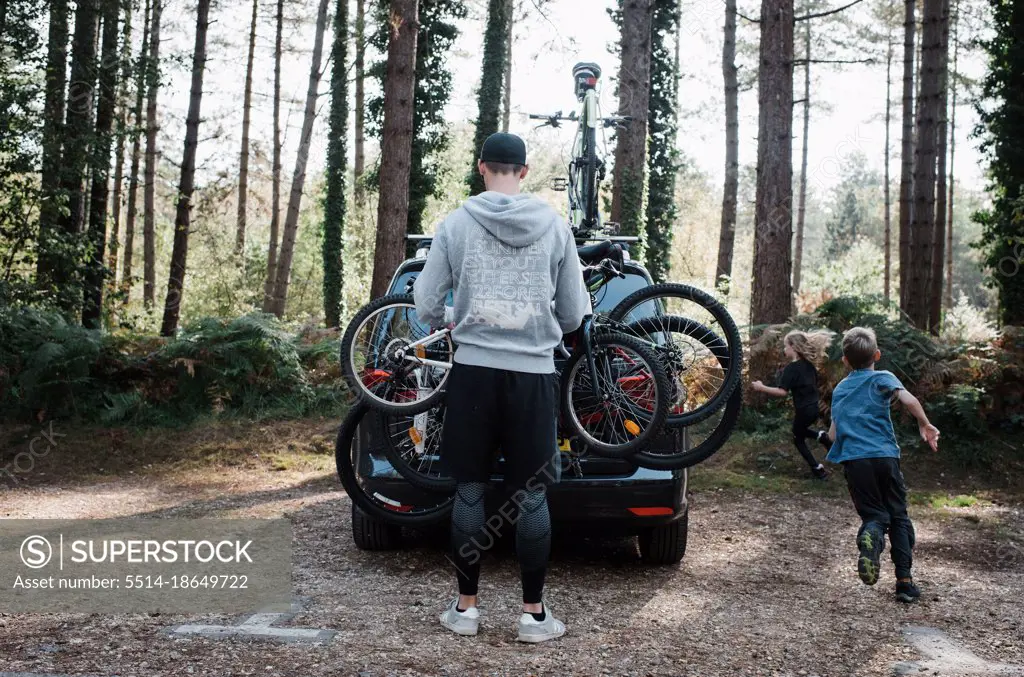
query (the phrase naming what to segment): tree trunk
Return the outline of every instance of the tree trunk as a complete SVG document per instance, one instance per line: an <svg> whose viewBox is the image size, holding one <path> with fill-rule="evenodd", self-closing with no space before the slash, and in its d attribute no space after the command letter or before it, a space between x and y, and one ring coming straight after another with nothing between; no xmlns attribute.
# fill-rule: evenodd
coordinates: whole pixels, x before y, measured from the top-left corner
<svg viewBox="0 0 1024 677"><path fill-rule="evenodd" d="M621 61L618 85L619 115L633 117L629 127L618 131L615 153L615 163L611 211L611 221L620 223L622 234L643 236L645 217L644 213L647 145L647 122L649 103L651 52L651 27L654 4L652 0L627 0L622 4Z"/></svg>
<svg viewBox="0 0 1024 677"><path fill-rule="evenodd" d="M944 305L948 309L953 307L953 236L954 194L955 190L954 171L956 120L958 66L959 44L958 37L959 15L959 0L957 0L952 20L953 26L953 63L952 72L949 82L952 92L950 110L950 117L948 203L948 215L946 229L946 245L945 249L946 259L946 279L944 297Z"/></svg>
<svg viewBox="0 0 1024 677"><path fill-rule="evenodd" d="M43 291L50 287L56 261L50 239L60 217L60 181L62 146L64 132L67 50L69 36L67 0L51 0L50 5L44 104L47 115L43 116L41 171L41 194L39 240L40 254L37 261L37 285Z"/></svg>
<svg viewBox="0 0 1024 677"><path fill-rule="evenodd" d="M946 188L946 163L948 124L948 106L947 102L948 76L949 8L949 0L943 0L941 11L941 38L939 64L938 122L937 139L936 197L934 221L933 248L931 254L929 278L929 328L933 334L938 335L941 327L941 318L943 291L943 274L945 263Z"/></svg>
<svg viewBox="0 0 1024 677"><path fill-rule="evenodd" d="M246 218L248 183L249 145L249 133L251 114L252 87L258 12L258 0L253 0L248 52L246 76L244 87L242 133L239 173L239 188L236 227L236 238L235 249L236 255L240 256L244 253L246 229Z"/></svg>
<svg viewBox="0 0 1024 677"><path fill-rule="evenodd" d="M331 104L328 135L326 191L324 215L323 263L324 267L323 285L325 320L327 327L339 327L342 313L343 265L343 239L346 211L346 175L347 171L346 146L348 111L347 72L348 0L337 0L334 22L334 33L332 49Z"/></svg>
<svg viewBox="0 0 1024 677"><path fill-rule="evenodd" d="M803 119L801 169L799 189L795 245L793 269L793 295L798 294L801 282L806 203L809 129L810 97L811 21L807 19L804 23L804 50L806 59L804 66Z"/></svg>
<svg viewBox="0 0 1024 677"><path fill-rule="evenodd" d="M916 143L913 179L913 209L910 225L910 253L907 301L904 308L909 320L922 329L928 329L930 322L930 271L934 244L935 228L936 169L938 120L940 107L941 73L942 14L943 0L925 0L922 21L922 51L920 73L920 92L917 106Z"/></svg>
<svg viewBox="0 0 1024 677"><path fill-rule="evenodd" d="M760 17L761 38L760 42L758 151L751 314L751 323L756 325L784 322L792 309L791 267L792 239L792 159L793 49L794 13L793 0L763 0Z"/></svg>
<svg viewBox="0 0 1024 677"><path fill-rule="evenodd" d="M84 284L82 319L83 326L99 329L102 306L103 289L105 282L104 260L110 163L113 125L117 100L118 50L118 34L119 0L102 0L102 58L99 71L97 92L98 101L91 159L92 181L87 238L88 259Z"/></svg>
<svg viewBox="0 0 1024 677"><path fill-rule="evenodd" d="M323 46L329 0L320 0L316 26L316 32L309 78L303 121L281 244L278 258L271 312L280 318L284 313L295 241L297 232L301 202L313 125L316 114L316 103L321 71Z"/></svg>
<svg viewBox="0 0 1024 677"><path fill-rule="evenodd" d="M209 22L208 18L211 0L198 0L195 43L193 55L190 98L186 122L186 132L176 208L174 237L167 291L161 332L162 336L174 336L178 326L186 269L191 210L191 200L194 188L195 165L206 59L206 41Z"/></svg>
<svg viewBox="0 0 1024 677"><path fill-rule="evenodd" d="M392 0L390 7L390 30L384 92L384 118L382 128L382 141L380 179L380 194L389 198L379 200L378 210L374 267L371 288L371 297L375 298L385 294L391 278L404 256L404 239L408 216L409 194L408 190L413 136L413 114L417 37L419 25L418 14L418 0ZM477 133L478 138L484 110L481 110L481 118L478 122ZM495 107L492 125L497 126L497 111ZM475 144L475 152L479 152L479 144ZM485 50L485 73L487 57Z"/></svg>
<svg viewBox="0 0 1024 677"><path fill-rule="evenodd" d="M122 210L125 150L129 112L128 103L132 53L131 44L132 22L132 3L125 3L125 17L121 41L119 88L117 99L118 112L116 137L115 170L111 200L112 224L108 242L107 267L109 271L106 286L108 296L115 291L117 276L117 264L120 245L120 230Z"/></svg>
<svg viewBox="0 0 1024 677"><path fill-rule="evenodd" d="M479 194L485 190L483 179L477 168L477 162L483 143L487 137L498 131L500 121L502 85L504 78L505 46L511 13L511 0L489 0L487 25L484 40L481 79L477 97L478 115L476 122L470 170L467 179L471 195ZM396 4L392 3L392 15L396 13ZM404 7L409 5L408 0L399 4Z"/></svg>
<svg viewBox="0 0 1024 677"><path fill-rule="evenodd" d="M913 203L912 197L915 147L914 136L914 70L916 19L915 21L916 0L904 0L904 36L901 149L901 170L899 196L899 232L900 308L906 308L910 271L910 226Z"/></svg>
<svg viewBox="0 0 1024 677"><path fill-rule="evenodd" d="M725 103L726 158L720 234L716 273L716 284L721 283L723 278L730 279L732 275L732 264L737 211L738 175L738 70L736 64L736 0L726 0L726 5L722 65L724 83Z"/></svg>
<svg viewBox="0 0 1024 677"><path fill-rule="evenodd" d="M144 307L150 310L154 304L155 278L155 192L158 124L157 115L157 98L159 86L159 63L160 29L162 10L162 0L153 0L152 22L147 67L146 142L144 180L143 255L144 260L143 293Z"/></svg>
<svg viewBox="0 0 1024 677"><path fill-rule="evenodd" d="M263 312L272 312L277 268L277 258L280 217L280 193L282 166L281 153L282 149L280 112L281 106L281 71L283 31L283 8L284 0L277 0L276 19L273 114L272 189L271 219L267 263L267 278L265 283Z"/></svg>
<svg viewBox="0 0 1024 677"><path fill-rule="evenodd" d="M508 132L510 123L512 60L514 39L513 37L514 15L514 5L513 0L509 0L510 7L508 21L508 28L505 38L505 50L503 72L502 120L501 127L502 132Z"/></svg>
<svg viewBox="0 0 1024 677"><path fill-rule="evenodd" d="M94 90L96 78L96 39L99 16L99 0L81 0L77 5L68 98L63 156L61 162L61 187L68 200L67 210L59 217L60 229L66 239L53 281L59 287L67 288L78 283L77 237L82 231L85 220L86 196L84 185L93 130ZM82 296L61 298L61 305L68 313L76 310Z"/></svg>
<svg viewBox="0 0 1024 677"><path fill-rule="evenodd" d="M365 186L363 180L365 169L365 153L364 149L365 135L365 98L364 85L365 77L364 54L366 48L365 29L365 0L356 0L355 49L355 103L354 156L354 201L357 213L361 216L361 211L365 203Z"/></svg>
<svg viewBox="0 0 1024 677"><path fill-rule="evenodd" d="M884 298L887 305L891 299L891 207L890 174L890 133L891 111L891 69L894 52L892 39L890 35L888 42L886 61L886 92L885 115L884 166Z"/></svg>
<svg viewBox="0 0 1024 677"><path fill-rule="evenodd" d="M132 282L132 264L137 206L138 179L141 151L141 138L143 102L149 68L148 60L150 36L151 9L151 0L146 0L145 8L143 36L136 79L136 96L133 115L134 124L128 196L121 284L124 305L128 304Z"/></svg>

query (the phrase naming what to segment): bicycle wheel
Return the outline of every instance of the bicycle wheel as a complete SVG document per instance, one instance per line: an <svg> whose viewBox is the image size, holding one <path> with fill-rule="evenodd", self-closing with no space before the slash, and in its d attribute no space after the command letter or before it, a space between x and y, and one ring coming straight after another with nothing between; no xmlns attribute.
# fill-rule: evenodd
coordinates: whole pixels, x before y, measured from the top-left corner
<svg viewBox="0 0 1024 677"><path fill-rule="evenodd" d="M583 131L583 145L581 157L584 164L582 173L583 181L581 193L584 212L584 224L586 229L595 229L598 225L599 214L598 201L598 183L597 179L598 161L596 153L596 133L594 127L590 126L589 120L582 120L581 124Z"/></svg>
<svg viewBox="0 0 1024 677"><path fill-rule="evenodd" d="M410 414L431 409L440 399L452 365L454 346L450 334L445 330L432 333L418 318L411 293L381 297L359 310L347 327L341 343L341 361L346 380L359 397L374 409L391 413Z"/></svg>
<svg viewBox="0 0 1024 677"><path fill-rule="evenodd" d="M384 468L388 466L382 440L374 439L373 428L380 424L371 419L380 415L363 403L357 403L350 409L339 430L336 442L335 457L339 480L354 504L373 517L400 526L422 526L444 520L451 514L453 495L423 494L409 491L410 487L397 473L390 476ZM378 470L370 476L370 469Z"/></svg>
<svg viewBox="0 0 1024 677"><path fill-rule="evenodd" d="M639 289L616 305L608 315L609 319L624 324L615 328L619 331L627 331L648 343L656 343L660 346L658 354L687 353L687 348L675 346L676 334L666 326L666 318L673 316L685 318L694 323L689 330L703 335L695 337L713 355L724 372L713 390L705 390L695 409L684 412L675 412L674 425L696 423L722 408L740 381L742 369L742 346L739 331L732 317L721 303L709 294L692 286L676 283L663 283ZM704 359L701 364L712 365L710 360ZM693 339L691 333L683 333Z"/></svg>
<svg viewBox="0 0 1024 677"><path fill-rule="evenodd" d="M684 451L665 454L661 454L645 450L634 453L628 459L640 466L656 470L675 470L691 467L705 460L721 449L735 428L742 408L742 388L735 388L723 408L698 423L674 429L670 431L678 436L677 441Z"/></svg>
<svg viewBox="0 0 1024 677"><path fill-rule="evenodd" d="M715 398L721 391L728 377L730 360L727 342L706 326L691 319L675 315L649 317L615 328L644 340L665 366L669 378L668 411L666 426L675 427L690 425L708 417L716 411Z"/></svg>
<svg viewBox="0 0 1024 677"><path fill-rule="evenodd" d="M440 466L440 446L445 410L444 403L424 412L411 415L395 414L384 414L380 415L380 433L385 440L385 454L397 472L414 485L432 491L449 493L455 491L456 481L442 472Z"/></svg>
<svg viewBox="0 0 1024 677"><path fill-rule="evenodd" d="M638 339L614 332L599 332L592 335L593 376L585 351L581 348L570 358L562 372L560 397L562 409L569 426L588 448L602 455L613 457L624 457L643 444L663 426L667 411L668 378L663 366L656 356Z"/></svg>

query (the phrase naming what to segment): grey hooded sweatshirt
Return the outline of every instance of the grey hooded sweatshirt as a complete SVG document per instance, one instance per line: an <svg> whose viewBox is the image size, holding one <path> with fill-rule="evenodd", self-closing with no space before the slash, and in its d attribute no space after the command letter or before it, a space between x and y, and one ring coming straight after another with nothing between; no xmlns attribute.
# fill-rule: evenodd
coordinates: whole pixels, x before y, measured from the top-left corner
<svg viewBox="0 0 1024 677"><path fill-rule="evenodd" d="M456 352L456 363L531 373L554 373L553 352L564 334L577 329L590 305L573 236L564 219L545 203L527 194L512 195L489 191L470 198L438 226L424 268L414 283L414 297L420 321L435 327L445 324L445 298L453 290Z"/></svg>

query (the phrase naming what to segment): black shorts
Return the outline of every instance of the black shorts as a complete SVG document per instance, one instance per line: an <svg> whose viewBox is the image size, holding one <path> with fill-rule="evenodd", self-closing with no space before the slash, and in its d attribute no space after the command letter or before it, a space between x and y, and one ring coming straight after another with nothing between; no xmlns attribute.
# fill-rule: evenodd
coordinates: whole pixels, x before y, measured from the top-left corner
<svg viewBox="0 0 1024 677"><path fill-rule="evenodd" d="M441 441L441 463L446 474L461 482L490 482L498 450L504 458L504 483L509 490L547 486L559 480L560 460L557 447L558 374L539 374L518 372L455 363L449 376L445 400L446 408Z"/></svg>

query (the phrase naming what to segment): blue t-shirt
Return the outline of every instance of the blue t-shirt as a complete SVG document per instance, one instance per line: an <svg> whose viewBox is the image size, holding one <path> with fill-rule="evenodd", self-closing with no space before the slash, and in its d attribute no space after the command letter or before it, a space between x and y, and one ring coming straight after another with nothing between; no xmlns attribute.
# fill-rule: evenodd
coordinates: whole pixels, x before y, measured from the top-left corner
<svg viewBox="0 0 1024 677"><path fill-rule="evenodd" d="M904 385L890 372L861 369L853 371L837 385L833 392L831 414L836 426L836 438L826 458L834 463L866 458L900 458L900 452L890 415L890 405Z"/></svg>

